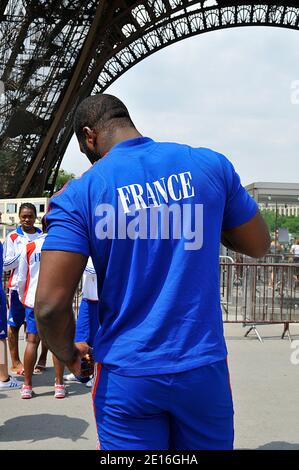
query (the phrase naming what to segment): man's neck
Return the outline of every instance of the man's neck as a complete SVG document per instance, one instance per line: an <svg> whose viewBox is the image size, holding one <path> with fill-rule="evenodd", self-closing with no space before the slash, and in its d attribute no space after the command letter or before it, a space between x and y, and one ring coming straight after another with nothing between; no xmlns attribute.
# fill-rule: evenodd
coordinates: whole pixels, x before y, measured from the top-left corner
<svg viewBox="0 0 299 470"><path fill-rule="evenodd" d="M137 138L142 136L137 130L137 129L129 127L130 128L122 128L116 129L114 133L113 134L109 136L109 142L107 138L107 140L106 144L103 149L101 153L106 154L110 151L113 146L124 141L131 139Z"/></svg>

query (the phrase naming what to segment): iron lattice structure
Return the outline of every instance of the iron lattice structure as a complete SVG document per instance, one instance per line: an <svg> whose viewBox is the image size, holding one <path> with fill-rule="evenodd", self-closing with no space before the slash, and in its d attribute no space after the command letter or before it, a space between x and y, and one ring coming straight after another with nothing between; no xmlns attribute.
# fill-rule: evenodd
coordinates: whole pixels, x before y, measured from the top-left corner
<svg viewBox="0 0 299 470"><path fill-rule="evenodd" d="M211 0L205 1L183 0L150 0L144 1L121 0L0 0L0 79L5 87L0 99L0 197L17 197L40 195L44 189L52 192L59 167L72 134L72 113L77 104L89 94L103 92L119 77L134 65L158 50L176 42L195 35L218 29L253 25L274 26L295 29L299 29L299 1L286 0L273 2L264 0L260 3L245 1Z"/></svg>

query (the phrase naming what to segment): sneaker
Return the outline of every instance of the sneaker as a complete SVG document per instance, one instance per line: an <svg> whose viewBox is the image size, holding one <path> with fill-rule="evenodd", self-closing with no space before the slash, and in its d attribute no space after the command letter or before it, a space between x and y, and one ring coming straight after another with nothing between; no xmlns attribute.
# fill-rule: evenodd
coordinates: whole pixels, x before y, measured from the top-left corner
<svg viewBox="0 0 299 470"><path fill-rule="evenodd" d="M87 385L85 386L89 388L93 387L94 382L94 378L93 377L84 385Z"/></svg>
<svg viewBox="0 0 299 470"><path fill-rule="evenodd" d="M68 374L63 376L64 381L71 382L79 382L79 379L72 373Z"/></svg>
<svg viewBox="0 0 299 470"><path fill-rule="evenodd" d="M32 398L33 391L31 386L22 385L21 392L21 398L24 399L28 399Z"/></svg>
<svg viewBox="0 0 299 470"><path fill-rule="evenodd" d="M10 376L9 375L9 380L5 382L1 381L0 382L0 390L13 389L19 389L22 387L23 383L24 382L19 381L16 379Z"/></svg>
<svg viewBox="0 0 299 470"><path fill-rule="evenodd" d="M54 387L54 397L57 398L65 398L66 392L65 385L63 384L55 384Z"/></svg>

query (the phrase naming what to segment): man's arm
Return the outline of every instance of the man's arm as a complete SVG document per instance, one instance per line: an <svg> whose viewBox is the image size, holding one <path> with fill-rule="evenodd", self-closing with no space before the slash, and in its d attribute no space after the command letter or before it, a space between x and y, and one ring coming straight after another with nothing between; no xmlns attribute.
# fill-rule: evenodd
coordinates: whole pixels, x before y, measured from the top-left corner
<svg viewBox="0 0 299 470"><path fill-rule="evenodd" d="M224 246L235 251L255 258L259 258L265 255L269 249L271 241L268 228L263 218L258 211L255 216L251 218L248 222L234 228L222 231L222 237L221 241Z"/></svg>
<svg viewBox="0 0 299 470"><path fill-rule="evenodd" d="M74 345L75 321L72 306L74 294L86 265L88 257L78 253L61 251L42 251L40 270L34 309L36 317L39 334L41 338L56 357L67 365L78 364L79 351Z"/></svg>

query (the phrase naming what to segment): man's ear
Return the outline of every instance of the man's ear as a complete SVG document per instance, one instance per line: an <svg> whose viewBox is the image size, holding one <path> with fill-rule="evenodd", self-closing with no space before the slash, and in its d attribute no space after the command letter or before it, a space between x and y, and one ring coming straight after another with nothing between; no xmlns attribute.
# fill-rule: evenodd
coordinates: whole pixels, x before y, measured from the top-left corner
<svg viewBox="0 0 299 470"><path fill-rule="evenodd" d="M86 142L90 149L94 149L96 147L97 143L97 135L94 129L90 129L90 127L85 126L84 128L83 126L84 137L85 135Z"/></svg>
<svg viewBox="0 0 299 470"><path fill-rule="evenodd" d="M94 145L95 135L93 130L86 126L83 128L83 132L87 142L90 144Z"/></svg>

